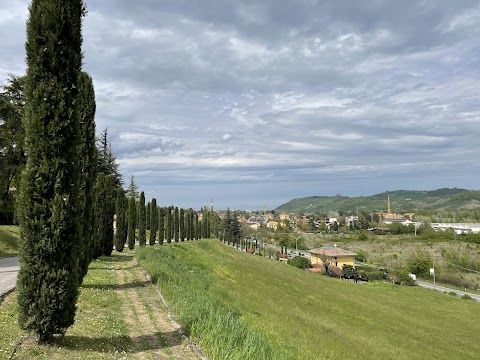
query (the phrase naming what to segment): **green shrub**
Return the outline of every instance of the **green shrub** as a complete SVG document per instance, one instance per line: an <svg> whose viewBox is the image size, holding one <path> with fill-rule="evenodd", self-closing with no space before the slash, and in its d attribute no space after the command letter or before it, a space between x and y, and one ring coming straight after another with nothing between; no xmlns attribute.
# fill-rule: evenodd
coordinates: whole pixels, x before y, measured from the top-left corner
<svg viewBox="0 0 480 360"><path fill-rule="evenodd" d="M307 258L300 256L295 256L295 257L288 259L287 264L288 264L301 269L310 268L311 266L310 260L307 259Z"/></svg>
<svg viewBox="0 0 480 360"><path fill-rule="evenodd" d="M465 294L461 296L462 299L467 300L474 300L472 297L467 294Z"/></svg>
<svg viewBox="0 0 480 360"><path fill-rule="evenodd" d="M367 260L367 252L363 251L364 250L360 250L357 252L357 256L355 258L356 261L362 262L366 262Z"/></svg>
<svg viewBox="0 0 480 360"><path fill-rule="evenodd" d="M368 236L365 232L361 232L358 236L358 240L360 241L364 241L368 240Z"/></svg>
<svg viewBox="0 0 480 360"><path fill-rule="evenodd" d="M413 286L416 285L415 281L410 277L408 271L404 270L397 270L389 275L389 280L394 284L409 286Z"/></svg>

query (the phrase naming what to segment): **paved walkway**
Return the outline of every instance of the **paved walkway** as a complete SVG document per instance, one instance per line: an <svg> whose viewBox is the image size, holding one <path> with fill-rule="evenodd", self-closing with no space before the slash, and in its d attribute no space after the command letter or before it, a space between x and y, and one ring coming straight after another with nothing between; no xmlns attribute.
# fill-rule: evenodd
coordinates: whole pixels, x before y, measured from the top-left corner
<svg viewBox="0 0 480 360"><path fill-rule="evenodd" d="M0 296L10 291L15 288L17 276L19 269L19 262L18 257L9 257L7 258L0 258Z"/></svg>
<svg viewBox="0 0 480 360"><path fill-rule="evenodd" d="M443 292L454 292L459 296L467 295L471 297L478 302L480 302L480 295L475 294L464 291L457 290L450 288L444 287L437 284L434 286L433 284L426 282L421 281L417 281L418 285L427 288L432 289Z"/></svg>

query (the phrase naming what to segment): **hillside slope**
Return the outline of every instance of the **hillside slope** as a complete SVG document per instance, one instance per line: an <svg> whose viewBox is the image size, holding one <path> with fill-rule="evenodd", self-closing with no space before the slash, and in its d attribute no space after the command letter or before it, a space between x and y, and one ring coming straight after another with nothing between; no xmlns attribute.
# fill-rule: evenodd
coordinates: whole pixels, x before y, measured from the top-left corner
<svg viewBox="0 0 480 360"><path fill-rule="evenodd" d="M301 213L308 212L319 213L329 211L349 211L353 212L357 210L378 211L387 212L387 196L390 195L391 208L392 212L413 212L419 209L430 210L456 210L480 208L480 191L453 188L453 189L446 188L430 191L400 190L380 193L375 195L354 197L340 196L317 196L294 199L278 207L274 210L280 211Z"/></svg>

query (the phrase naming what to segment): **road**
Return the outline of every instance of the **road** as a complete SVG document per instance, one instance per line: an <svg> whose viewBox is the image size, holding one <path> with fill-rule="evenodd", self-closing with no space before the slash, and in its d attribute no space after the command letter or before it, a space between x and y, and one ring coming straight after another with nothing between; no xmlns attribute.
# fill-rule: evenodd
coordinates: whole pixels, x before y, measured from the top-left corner
<svg viewBox="0 0 480 360"><path fill-rule="evenodd" d="M0 258L0 296L9 291L15 288L17 276L19 269L19 262L18 257L9 257L7 258Z"/></svg>
<svg viewBox="0 0 480 360"><path fill-rule="evenodd" d="M421 281L417 281L417 285L427 288L432 289L443 292L454 292L459 296L467 295L471 297L478 302L480 302L480 295L475 294L463 291L453 289L437 285L434 286L433 284Z"/></svg>

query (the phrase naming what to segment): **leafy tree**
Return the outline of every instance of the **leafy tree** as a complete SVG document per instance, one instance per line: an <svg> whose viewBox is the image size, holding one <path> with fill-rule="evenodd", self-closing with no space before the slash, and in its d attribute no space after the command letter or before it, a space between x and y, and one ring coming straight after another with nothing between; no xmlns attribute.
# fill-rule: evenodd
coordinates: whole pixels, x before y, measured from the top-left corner
<svg viewBox="0 0 480 360"><path fill-rule="evenodd" d="M157 207L157 203L155 198L153 198L151 202L150 219L150 236L149 243L152 247L155 244L156 240L156 235L158 228L158 220Z"/></svg>
<svg viewBox="0 0 480 360"><path fill-rule="evenodd" d="M3 87L4 91L0 93L0 224L14 224L15 193L14 189L19 186L20 174L24 167L26 159L24 149L24 139L25 133L22 121L25 111L25 104L24 91L25 77L18 77L11 74L8 80L9 85Z"/></svg>
<svg viewBox="0 0 480 360"><path fill-rule="evenodd" d="M112 151L111 147L111 143L108 139L108 130L106 127L97 141L98 152L97 150L97 173L103 172L107 175L114 175L114 180L115 186L119 187L123 185L123 180L119 170L117 162L116 157Z"/></svg>
<svg viewBox="0 0 480 360"><path fill-rule="evenodd" d="M344 264L342 268L343 277L346 279L353 279L356 284L360 278L360 276L357 270L351 265Z"/></svg>
<svg viewBox="0 0 480 360"><path fill-rule="evenodd" d="M311 267L310 260L307 259L307 258L300 256L296 256L287 260L287 263L295 267L302 269L309 268Z"/></svg>
<svg viewBox="0 0 480 360"><path fill-rule="evenodd" d="M93 237L95 222L94 214L95 192L96 168L95 123L95 115L96 107L95 96L92 79L86 72L82 72L79 76L78 81L78 89L79 91L78 102L80 121L80 136L81 140L80 147L80 170L81 174L80 181L79 208L79 217L81 224L79 231L79 246L80 284L88 271L88 267L93 257L94 246Z"/></svg>
<svg viewBox="0 0 480 360"><path fill-rule="evenodd" d="M159 208L158 217L158 222L159 240L159 244L162 245L163 245L165 238L165 208L161 207Z"/></svg>
<svg viewBox="0 0 480 360"><path fill-rule="evenodd" d="M322 262L323 266L325 270L325 273L328 274L328 270L329 270L331 264L329 259L326 255L322 254L321 256L320 254L320 258Z"/></svg>
<svg viewBox="0 0 480 360"><path fill-rule="evenodd" d="M142 191L140 195L139 210L139 227L138 225L139 233L139 245L141 246L145 246L146 244L146 218L145 199L145 195L143 191Z"/></svg>
<svg viewBox="0 0 480 360"><path fill-rule="evenodd" d="M133 197L129 197L128 200L128 228L127 233L128 249L133 250L135 246L135 231L136 227L135 223L136 215L136 207L135 198Z"/></svg>
<svg viewBox="0 0 480 360"><path fill-rule="evenodd" d="M79 121L77 80L81 70L82 54L81 19L85 11L82 0L66 0L61 2L52 0L33 0L29 8L30 13L27 23L27 38L26 45L27 71L25 89L26 106L24 123L25 129L25 148L28 155L21 182L18 213L21 229L20 254L20 268L17 284L20 326L37 334L41 342L50 342L55 334L64 334L67 328L73 324L78 294L78 280L79 270L78 253L80 164L79 159Z"/></svg>
<svg viewBox="0 0 480 360"><path fill-rule="evenodd" d="M119 252L123 252L124 248L127 238L127 222L126 218L127 208L127 199L125 196L125 191L121 188L117 188L116 205L116 221L115 244L115 249Z"/></svg>
<svg viewBox="0 0 480 360"><path fill-rule="evenodd" d="M430 255L425 251L419 248L417 248L415 252L411 254L407 260L408 269L411 273L415 274L420 277L428 277L430 274L430 270L433 266L433 261Z"/></svg>

